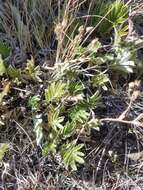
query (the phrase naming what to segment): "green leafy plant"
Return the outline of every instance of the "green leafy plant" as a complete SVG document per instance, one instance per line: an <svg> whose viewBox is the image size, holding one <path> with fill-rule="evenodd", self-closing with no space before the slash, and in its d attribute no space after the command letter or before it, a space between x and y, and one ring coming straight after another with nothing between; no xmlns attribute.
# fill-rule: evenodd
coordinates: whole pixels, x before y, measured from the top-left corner
<svg viewBox="0 0 143 190"><path fill-rule="evenodd" d="M98 27L98 31L101 33L103 33L110 32L113 28L118 26L122 24L127 20L128 16L128 9L126 5L124 4L122 0L117 0L113 2L111 1L97 1L94 11L95 14L95 18L93 18L93 22L95 26L95 23Z"/></svg>
<svg viewBox="0 0 143 190"><path fill-rule="evenodd" d="M110 82L109 81L109 79L107 75L103 73L99 73L101 74L98 74L92 77L93 85L96 87L102 87L104 89L108 89L106 87L106 83Z"/></svg>
<svg viewBox="0 0 143 190"><path fill-rule="evenodd" d="M34 60L32 57L31 59L27 61L27 65L24 71L23 70L23 74L27 75L25 77L25 78L29 78L29 79L41 81L40 77L39 77L41 73L40 70L39 66L36 67L35 64Z"/></svg>
<svg viewBox="0 0 143 190"><path fill-rule="evenodd" d="M43 147L42 152L44 156L45 154L45 156L51 152L54 153L58 152L57 151L57 146L58 144L56 140L51 140L52 136L52 134L50 134L51 139L50 137L47 142L43 145Z"/></svg>
<svg viewBox="0 0 143 190"><path fill-rule="evenodd" d="M9 56L12 50L13 49L9 46L11 45L7 45L9 44L0 40L0 54L1 54L3 58L5 58Z"/></svg>
<svg viewBox="0 0 143 190"><path fill-rule="evenodd" d="M73 169L71 170L77 170L76 162L77 163L83 164L84 163L84 159L83 158L84 154L85 153L81 152L81 148L82 149L84 145L82 144L80 144L76 145L76 141L74 141L66 145L64 145L62 146L62 150L61 152L63 157L63 161L64 161L66 167L68 168L69 166Z"/></svg>
<svg viewBox="0 0 143 190"><path fill-rule="evenodd" d="M45 90L45 100L47 104L54 100L58 100L60 98L65 94L66 90L66 84L61 82L54 82L48 87L49 88Z"/></svg>
<svg viewBox="0 0 143 190"><path fill-rule="evenodd" d="M75 122L84 123L86 122L89 116L89 114L86 110L86 109L81 107L80 109L80 105L79 107L78 105L76 106L71 110L70 111L70 116L73 121L73 118Z"/></svg>
<svg viewBox="0 0 143 190"><path fill-rule="evenodd" d="M39 109L39 105L40 97L35 95L35 96L30 97L28 102L28 106L31 107L32 110L34 111L38 111Z"/></svg>
<svg viewBox="0 0 143 190"><path fill-rule="evenodd" d="M22 77L22 73L21 69L17 69L13 67L10 65L11 66L7 67L6 71L7 69L7 75L14 79L16 78L21 79Z"/></svg>
<svg viewBox="0 0 143 190"><path fill-rule="evenodd" d="M63 127L64 126L60 123L62 123L64 119L64 117L60 116L60 109L59 108L55 108L51 107L49 112L48 113L48 127L49 127L56 131L59 129L62 129Z"/></svg>
<svg viewBox="0 0 143 190"><path fill-rule="evenodd" d="M4 74L11 77L12 78L21 78L21 72L23 72L19 69L17 69L11 66L12 65L8 66L7 66L1 56L0 57L0 76L3 76Z"/></svg>
<svg viewBox="0 0 143 190"><path fill-rule="evenodd" d="M65 139L66 139L72 135L75 131L77 127L76 122L72 121L74 122L70 122L68 121L64 126L61 132L64 140Z"/></svg>
<svg viewBox="0 0 143 190"><path fill-rule="evenodd" d="M91 15L84 16L80 18L78 16L83 10L78 1L72 5L66 0L63 5L59 5L57 1L39 0L22 1L17 0L18 3L6 2L5 12L2 11L0 18L5 18L5 22L9 17L9 25L7 22L3 23L3 30L10 35L14 36L21 51L24 53L32 54L32 58L28 60L26 66L18 69L13 66L8 66L1 57L0 62L0 76L2 80L11 80L13 85L18 85L18 88L14 86L13 91L17 90L15 94L24 99L26 93L26 98L24 102L31 108L30 116L33 122L33 128L37 145L42 147L43 156L49 153L60 153L65 164L66 168L77 169L78 164L84 164L83 144L80 144L82 132L86 135L90 135L90 128L99 128L99 121L95 115L95 109L101 105L102 95L106 91L110 90L110 78L114 73L133 73L136 65L136 57L133 51L134 47L139 48L131 43L131 45L124 40L124 37L127 33L128 26L126 22L128 15L128 10L126 5L120 0L115 1L105 0L102 1L98 0L95 3L95 7L90 6L91 10ZM4 86L3 90L0 94L0 103L4 100L9 90L9 86ZM2 50L1 54L7 56L10 51L0 44ZM106 46L103 36L111 38L111 43ZM43 54L45 63L40 65L39 58L43 60ZM51 64L51 59L54 67L49 67L48 60ZM27 89L30 89L30 95L27 96ZM40 86L37 93L34 91ZM92 30L92 35L88 36ZM44 52L41 57L40 52ZM13 96L9 101L13 101ZM85 21L86 17L90 18ZM21 6L17 5L21 2ZM21 89L27 87L25 90ZM15 81L18 79L17 84Z"/></svg>
<svg viewBox="0 0 143 190"><path fill-rule="evenodd" d="M36 111L46 118L45 122L40 119L41 122L35 131L38 144L42 141L42 153L45 155L51 152L55 154L57 152L61 154L66 167L76 171L78 164L84 164L83 144L79 144L80 132L83 131L87 134L90 134L90 128L99 128L99 120L94 118L94 110L101 105L101 92L109 90L108 85L110 81L110 75L114 72L114 68L117 73L121 71L127 73L133 72L134 65L132 64L135 60L132 49L127 46L122 39L127 28L120 26L126 21L126 6L121 1L117 1L112 5L108 6L109 14L105 20L103 20L103 25L106 29L105 32L109 32L112 28L116 34L108 50L99 42L99 39L95 39L86 45L82 44L81 37L76 44L77 36L82 37L78 35L74 35L76 39L72 40L68 42L68 50L61 55L59 54L62 52L57 51L57 62L55 63L50 82L44 82L44 99L42 96L40 98L34 97L30 100L30 104L34 113ZM44 125L44 130L42 130L41 124ZM120 15L122 11L124 14ZM32 69L30 73L34 72ZM114 19L110 22L109 20ZM47 87L45 87L46 83Z"/></svg>

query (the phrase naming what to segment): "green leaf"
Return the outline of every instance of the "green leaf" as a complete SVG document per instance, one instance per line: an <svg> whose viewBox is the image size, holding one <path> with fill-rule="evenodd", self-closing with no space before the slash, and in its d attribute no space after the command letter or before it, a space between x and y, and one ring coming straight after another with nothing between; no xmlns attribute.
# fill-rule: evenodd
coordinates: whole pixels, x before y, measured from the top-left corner
<svg viewBox="0 0 143 190"><path fill-rule="evenodd" d="M0 76L4 76L2 75L6 73L6 68L3 60L0 54Z"/></svg>
<svg viewBox="0 0 143 190"><path fill-rule="evenodd" d="M86 110L86 109L79 107L81 106L77 106L73 108L70 110L70 116L72 120L72 121L76 122L76 121L80 123L83 123L88 119L89 115L89 114Z"/></svg>
<svg viewBox="0 0 143 190"><path fill-rule="evenodd" d="M89 101L90 106L93 105L95 106L98 102L99 104L99 102L101 98L100 93L99 95L99 91L96 91L93 95L88 98L88 103Z"/></svg>
<svg viewBox="0 0 143 190"><path fill-rule="evenodd" d="M4 42L0 40L0 54L1 54L3 58L5 58L9 56L12 49L8 44L9 43Z"/></svg>
<svg viewBox="0 0 143 190"><path fill-rule="evenodd" d="M84 153L81 152L81 148L85 145L81 144L76 145L76 140L68 144L64 145L63 145L61 153L62 153L63 160L66 167L66 168L71 167L73 171L74 170L77 170L76 162L77 163L83 164L84 162L84 158L83 160Z"/></svg>
<svg viewBox="0 0 143 190"><path fill-rule="evenodd" d="M1 144L0 145L0 160L1 162L5 154L8 150L9 148L9 144L3 143Z"/></svg>
<svg viewBox="0 0 143 190"><path fill-rule="evenodd" d="M86 52L87 51L86 48L80 46L76 48L76 58L83 56Z"/></svg>
<svg viewBox="0 0 143 190"><path fill-rule="evenodd" d="M97 87L101 87L105 86L106 83L109 82L109 79L107 75L102 73L100 74L98 74L92 77L93 86Z"/></svg>
<svg viewBox="0 0 143 190"><path fill-rule="evenodd" d="M57 143L54 139L52 142L48 142L44 144L42 151L42 154L45 156L49 153L51 152L56 153Z"/></svg>
<svg viewBox="0 0 143 190"><path fill-rule="evenodd" d="M122 0L117 0L113 2L109 1L106 0L106 1L103 0L102 2L99 0L96 3L96 9L94 9L94 15L96 15L94 19L93 17L93 23L94 25L98 25L98 30L102 35L106 33L111 31L112 28L117 27L117 26L122 24L127 20L128 16L128 9L127 7Z"/></svg>
<svg viewBox="0 0 143 190"><path fill-rule="evenodd" d="M75 122L71 122L70 124L69 120L64 126L62 132L63 137L66 138L70 137L74 132L74 130L76 127L76 126Z"/></svg>
<svg viewBox="0 0 143 190"><path fill-rule="evenodd" d="M24 71L24 73L27 75L25 77L30 79L37 80L40 82L41 82L41 79L38 77L41 75L40 68L39 66L35 67L35 63L33 58L29 59L31 60L27 60L27 65Z"/></svg>
<svg viewBox="0 0 143 190"><path fill-rule="evenodd" d="M11 66L10 65L7 69L7 73L10 77L15 78L19 78L17 79L21 78L21 71L20 70L15 68Z"/></svg>
<svg viewBox="0 0 143 190"><path fill-rule="evenodd" d="M65 94L66 90L66 84L61 82L57 82L57 83L55 82L53 83L49 86L47 90L45 90L45 99L47 104L54 100L59 99Z"/></svg>
<svg viewBox="0 0 143 190"><path fill-rule="evenodd" d="M83 89L84 89L84 85L80 83L78 83L74 81L73 82L69 81L68 88L68 92L69 90L70 95L74 95L74 96L79 94L82 93Z"/></svg>
<svg viewBox="0 0 143 190"><path fill-rule="evenodd" d="M56 131L59 129L63 129L63 125L61 123L63 122L64 118L65 117L60 116L60 110L57 108L51 107L50 111L48 113L48 126L55 130Z"/></svg>
<svg viewBox="0 0 143 190"><path fill-rule="evenodd" d="M40 99L38 95L37 97L36 95L32 97L31 96L28 102L28 106L31 107L32 110L34 111L38 111L39 109L39 103Z"/></svg>

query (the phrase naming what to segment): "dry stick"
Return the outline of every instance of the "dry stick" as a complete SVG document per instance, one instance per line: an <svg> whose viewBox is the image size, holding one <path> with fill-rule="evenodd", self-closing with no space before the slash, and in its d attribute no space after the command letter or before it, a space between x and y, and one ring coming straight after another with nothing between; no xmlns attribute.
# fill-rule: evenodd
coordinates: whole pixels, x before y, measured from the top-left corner
<svg viewBox="0 0 143 190"><path fill-rule="evenodd" d="M96 171L94 177L94 179L97 179L97 175L101 167L101 166L103 159L104 156L106 151L106 145L103 149L102 153L97 165Z"/></svg>
<svg viewBox="0 0 143 190"><path fill-rule="evenodd" d="M134 121L138 121L142 119L143 117L143 113L142 113L138 116L137 117Z"/></svg>
<svg viewBox="0 0 143 190"><path fill-rule="evenodd" d="M29 135L25 130L17 121L13 120L16 125L25 133L29 140L33 148L34 148L34 145Z"/></svg>
<svg viewBox="0 0 143 190"><path fill-rule="evenodd" d="M143 127L143 124L141 122L137 121L136 120L136 119L131 121L127 120L123 120L118 118L103 118L105 119L100 119L100 122L116 122L126 124L139 126L137 127Z"/></svg>
<svg viewBox="0 0 143 190"><path fill-rule="evenodd" d="M130 111L133 101L133 97L132 99L131 97L130 102L126 110L120 115L118 119L122 120L126 117L127 113Z"/></svg>
<svg viewBox="0 0 143 190"><path fill-rule="evenodd" d="M139 120L143 118L143 113L139 115L136 119L130 121L128 120L123 120L127 117L126 116L130 110L132 105L134 101L138 98L139 94L140 91L136 90L134 90L134 93L133 91L132 95L130 99L130 102L125 111L117 118L108 118L100 119L100 122L117 122L131 125L135 125L139 127L143 127L143 126L142 122L139 122Z"/></svg>
<svg viewBox="0 0 143 190"><path fill-rule="evenodd" d="M118 119L121 120L125 119L126 116L130 110L133 103L136 98L135 99L135 95L134 92L136 92L135 90L132 95L130 98L130 101L128 106L124 112L120 115Z"/></svg>

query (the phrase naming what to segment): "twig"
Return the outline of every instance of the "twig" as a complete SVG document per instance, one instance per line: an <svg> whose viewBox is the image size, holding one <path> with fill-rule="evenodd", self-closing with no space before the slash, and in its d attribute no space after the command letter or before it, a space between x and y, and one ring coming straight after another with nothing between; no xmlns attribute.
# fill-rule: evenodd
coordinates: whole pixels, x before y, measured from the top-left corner
<svg viewBox="0 0 143 190"><path fill-rule="evenodd" d="M137 117L135 120L136 121L138 121L142 119L143 117L143 113L142 113L138 116Z"/></svg>
<svg viewBox="0 0 143 190"><path fill-rule="evenodd" d="M108 118L100 119L100 122L117 122L131 125L135 125L139 127L143 127L143 125L139 120L143 118L143 113L139 115L136 119L129 121L131 120L125 120L126 117L130 110L132 105L136 99L140 96L140 89L139 91L140 85L140 81L136 80L134 82L129 84L129 90L131 91L133 90L131 97L130 95L130 100L129 104L124 112L117 118Z"/></svg>
<svg viewBox="0 0 143 190"><path fill-rule="evenodd" d="M121 120L123 120L126 116L129 111L130 111L133 101L133 97L132 99L131 97L130 102L128 106L124 112L120 115L118 119Z"/></svg>
<svg viewBox="0 0 143 190"><path fill-rule="evenodd" d="M34 145L29 135L25 130L17 121L13 120L14 123L25 133L29 140L33 148L34 148Z"/></svg>
<svg viewBox="0 0 143 190"><path fill-rule="evenodd" d="M124 120L117 118L103 118L105 119L100 119L101 124L103 122L115 122L127 124L131 125L135 125L139 127L143 127L143 124L135 119L135 120L130 121L128 120Z"/></svg>
<svg viewBox="0 0 143 190"><path fill-rule="evenodd" d="M27 92L27 90L19 89L21 88L12 87L13 89L19 91L23 92Z"/></svg>

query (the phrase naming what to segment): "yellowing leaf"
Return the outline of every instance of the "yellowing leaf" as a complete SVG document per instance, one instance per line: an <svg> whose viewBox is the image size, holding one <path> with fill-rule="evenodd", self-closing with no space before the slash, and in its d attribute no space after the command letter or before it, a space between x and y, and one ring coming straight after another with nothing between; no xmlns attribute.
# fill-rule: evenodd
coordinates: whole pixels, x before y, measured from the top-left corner
<svg viewBox="0 0 143 190"><path fill-rule="evenodd" d="M0 76L4 76L2 75L6 73L6 68L4 64L4 62L0 54Z"/></svg>
<svg viewBox="0 0 143 190"><path fill-rule="evenodd" d="M7 95L10 89L10 84L12 83L8 82L1 93L0 94L0 103L1 103L5 95L6 96Z"/></svg>
<svg viewBox="0 0 143 190"><path fill-rule="evenodd" d="M9 145L5 143L2 143L0 146L0 160L1 162L5 154L8 150L9 149Z"/></svg>

